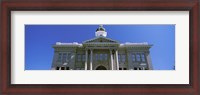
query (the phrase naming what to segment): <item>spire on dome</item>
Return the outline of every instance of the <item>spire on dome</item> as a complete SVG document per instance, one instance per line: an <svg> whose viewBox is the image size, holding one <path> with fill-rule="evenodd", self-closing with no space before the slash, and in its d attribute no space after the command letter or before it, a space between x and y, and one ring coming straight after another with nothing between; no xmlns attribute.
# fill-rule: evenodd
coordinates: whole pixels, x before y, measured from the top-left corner
<svg viewBox="0 0 200 95"><path fill-rule="evenodd" d="M99 25L99 28L97 28L96 32L99 31L105 31L105 28L103 28L103 25Z"/></svg>

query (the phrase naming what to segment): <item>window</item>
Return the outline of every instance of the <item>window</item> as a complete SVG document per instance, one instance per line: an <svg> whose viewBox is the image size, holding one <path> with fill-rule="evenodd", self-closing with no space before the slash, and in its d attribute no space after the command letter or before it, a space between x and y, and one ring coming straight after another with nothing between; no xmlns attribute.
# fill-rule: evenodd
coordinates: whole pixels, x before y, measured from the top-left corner
<svg viewBox="0 0 200 95"><path fill-rule="evenodd" d="M135 54L132 54L131 57L132 57L132 61L135 62Z"/></svg>
<svg viewBox="0 0 200 95"><path fill-rule="evenodd" d="M61 70L65 70L65 67L61 67Z"/></svg>
<svg viewBox="0 0 200 95"><path fill-rule="evenodd" d="M62 63L65 63L67 58L67 54L65 53L63 53L62 59Z"/></svg>
<svg viewBox="0 0 200 95"><path fill-rule="evenodd" d="M105 56L105 60L108 60L108 54L105 54L104 58Z"/></svg>
<svg viewBox="0 0 200 95"><path fill-rule="evenodd" d="M77 60L80 61L81 61L81 55L79 53L77 56Z"/></svg>
<svg viewBox="0 0 200 95"><path fill-rule="evenodd" d="M144 53L141 54L142 62L145 62L145 57Z"/></svg>
<svg viewBox="0 0 200 95"><path fill-rule="evenodd" d="M69 67L66 67L66 70L69 70Z"/></svg>
<svg viewBox="0 0 200 95"><path fill-rule="evenodd" d="M122 55L118 54L118 60L120 63L120 60L121 62L120 57Z"/></svg>
<svg viewBox="0 0 200 95"><path fill-rule="evenodd" d="M57 62L61 62L62 58L62 53L60 53L58 54L58 58Z"/></svg>
<svg viewBox="0 0 200 95"><path fill-rule="evenodd" d="M136 66L135 68L134 66L134 70L137 70Z"/></svg>
<svg viewBox="0 0 200 95"><path fill-rule="evenodd" d="M82 55L82 61L85 61L85 55Z"/></svg>
<svg viewBox="0 0 200 95"><path fill-rule="evenodd" d="M139 61L140 61L140 54L136 54L136 60Z"/></svg>
<svg viewBox="0 0 200 95"><path fill-rule="evenodd" d="M97 62L98 59L98 54L95 54L95 58Z"/></svg>
<svg viewBox="0 0 200 95"><path fill-rule="evenodd" d="M103 58L103 54L100 54L99 60L101 60L102 62Z"/></svg>
<svg viewBox="0 0 200 95"><path fill-rule="evenodd" d="M70 60L72 56L71 57L71 53L68 53L68 60Z"/></svg>
<svg viewBox="0 0 200 95"><path fill-rule="evenodd" d="M104 54L101 54L101 59L103 62L104 58Z"/></svg>
<svg viewBox="0 0 200 95"><path fill-rule="evenodd" d="M71 57L72 57L71 54L72 53L59 53L58 56L57 62L65 63L70 61Z"/></svg>
<svg viewBox="0 0 200 95"><path fill-rule="evenodd" d="M122 62L125 62L125 55L120 56L122 57Z"/></svg>
<svg viewBox="0 0 200 95"><path fill-rule="evenodd" d="M122 70L122 68L119 68L119 70Z"/></svg>
<svg viewBox="0 0 200 95"><path fill-rule="evenodd" d="M56 70L59 70L60 68L61 67L56 67Z"/></svg>
<svg viewBox="0 0 200 95"><path fill-rule="evenodd" d="M124 70L127 70L127 68L124 68Z"/></svg>

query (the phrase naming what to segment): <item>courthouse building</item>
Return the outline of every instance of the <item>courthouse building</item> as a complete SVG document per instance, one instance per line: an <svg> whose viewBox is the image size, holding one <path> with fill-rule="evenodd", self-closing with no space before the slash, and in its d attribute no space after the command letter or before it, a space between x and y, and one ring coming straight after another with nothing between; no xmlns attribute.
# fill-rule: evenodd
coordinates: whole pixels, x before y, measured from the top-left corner
<svg viewBox="0 0 200 95"><path fill-rule="evenodd" d="M120 43L117 41L106 37L107 33L105 29L101 24L97 29L95 33L95 37L91 39L87 40L82 43L72 42L74 43L64 43L58 42L53 46L54 50L54 55L51 69L54 70L151 70L153 69L151 61L150 53L149 49L153 46L145 42L143 43L128 43L130 42L124 43Z"/></svg>

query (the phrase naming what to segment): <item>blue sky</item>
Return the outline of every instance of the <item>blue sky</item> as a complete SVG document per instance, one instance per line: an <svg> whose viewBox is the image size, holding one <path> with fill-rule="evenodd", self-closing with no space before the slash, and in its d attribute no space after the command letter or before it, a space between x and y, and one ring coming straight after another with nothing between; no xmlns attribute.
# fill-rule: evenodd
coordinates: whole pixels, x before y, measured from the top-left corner
<svg viewBox="0 0 200 95"><path fill-rule="evenodd" d="M67 43L74 42L82 43L84 41L95 37L95 32L99 25L25 25L25 70L49 70L51 67L53 57L53 53L54 51L52 47L56 42L63 42ZM175 63L175 25L104 25L104 29L105 28L107 33L107 37L120 42L121 43L130 42L137 43L144 42L148 42L149 44L153 44L153 46L150 50L153 67L156 70L172 70Z"/></svg>

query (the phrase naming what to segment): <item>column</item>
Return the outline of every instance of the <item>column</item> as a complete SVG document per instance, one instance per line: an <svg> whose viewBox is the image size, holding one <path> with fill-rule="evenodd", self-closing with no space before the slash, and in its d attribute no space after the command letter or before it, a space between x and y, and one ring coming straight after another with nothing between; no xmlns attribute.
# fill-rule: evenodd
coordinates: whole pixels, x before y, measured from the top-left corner
<svg viewBox="0 0 200 95"><path fill-rule="evenodd" d="M150 52L149 52L145 53L145 55L146 57L149 70L153 70L152 62L151 61Z"/></svg>
<svg viewBox="0 0 200 95"><path fill-rule="evenodd" d="M116 59L117 70L119 70L119 66L118 57L118 50L115 51Z"/></svg>
<svg viewBox="0 0 200 95"><path fill-rule="evenodd" d="M113 57L112 50L110 50L110 54L111 62L111 70L113 70Z"/></svg>
<svg viewBox="0 0 200 95"><path fill-rule="evenodd" d="M53 59L53 61L51 67L52 70L56 70L57 66L58 63L59 64L58 62L57 64L58 57L59 56L58 52L54 52Z"/></svg>
<svg viewBox="0 0 200 95"><path fill-rule="evenodd" d="M88 54L88 50L86 50L85 53L85 70L87 70L87 62Z"/></svg>
<svg viewBox="0 0 200 95"><path fill-rule="evenodd" d="M91 48L90 53L90 70L92 70L92 61L93 57L92 59L93 55L93 50Z"/></svg>

